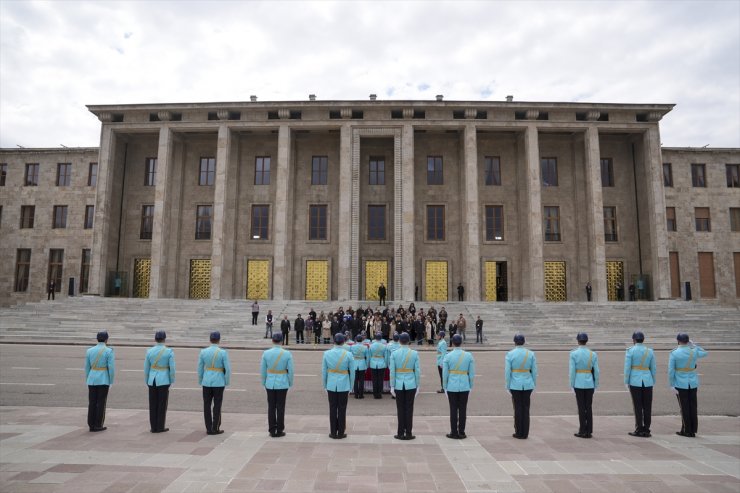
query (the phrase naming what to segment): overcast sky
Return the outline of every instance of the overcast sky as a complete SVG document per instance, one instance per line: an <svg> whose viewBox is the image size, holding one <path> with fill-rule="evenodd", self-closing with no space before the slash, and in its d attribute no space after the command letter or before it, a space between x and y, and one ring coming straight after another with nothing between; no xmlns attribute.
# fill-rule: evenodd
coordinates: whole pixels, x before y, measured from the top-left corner
<svg viewBox="0 0 740 493"><path fill-rule="evenodd" d="M432 99L442 93L446 100L502 100L511 93L517 101L648 103L674 103L678 106L661 121L663 146L740 147L740 1L566 2L465 1L445 2L194 2L149 1L39 2L0 0L0 147L98 146L100 122L85 108L85 104L245 101L254 93L262 100L304 100L312 92L320 99L366 99L371 92L383 99Z"/></svg>

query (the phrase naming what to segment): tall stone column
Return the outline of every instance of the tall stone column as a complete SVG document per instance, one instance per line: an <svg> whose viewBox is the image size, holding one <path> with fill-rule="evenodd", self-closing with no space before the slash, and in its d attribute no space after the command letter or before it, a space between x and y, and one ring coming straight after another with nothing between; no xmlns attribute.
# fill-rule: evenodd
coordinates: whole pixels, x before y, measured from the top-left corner
<svg viewBox="0 0 740 493"><path fill-rule="evenodd" d="M414 173L414 129L412 124L403 124L401 136L401 174L396 168L396 175L402 175L403 198L401 204L396 201L396 208L401 207L401 226L402 242L400 256L402 271L402 297L396 297L405 300L414 300L414 289L417 282L416 275L415 236L415 215L414 206L415 202L414 195L415 186ZM396 263L400 252L396 251Z"/></svg>
<svg viewBox="0 0 740 493"><path fill-rule="evenodd" d="M589 126L586 131L585 140L585 154L584 165L585 169L586 213L589 249L588 253L589 265L589 277L592 287L592 299L597 302L606 302L608 298L607 294L603 204L601 176L601 161L598 128L594 126Z"/></svg>
<svg viewBox="0 0 740 493"><path fill-rule="evenodd" d="M466 301L481 301L481 292L480 237L480 207L478 199L478 167L476 126L470 123L465 125L463 138L464 142L464 188L463 193L464 201L462 205L463 223L463 269L461 282L465 283Z"/></svg>
<svg viewBox="0 0 740 493"><path fill-rule="evenodd" d="M290 219L292 198L292 159L291 152L292 140L290 127L286 124L280 124L278 134L278 150L276 176L276 191L274 231L273 276L273 300L286 300L291 298L292 249L290 247L291 236L290 229L292 223Z"/></svg>
<svg viewBox="0 0 740 493"><path fill-rule="evenodd" d="M670 272L667 242L665 210L665 201L663 188L662 167L662 156L658 123L649 127L643 135L644 167L646 176L650 242L650 257L652 268L652 291L654 299L670 299Z"/></svg>
<svg viewBox="0 0 740 493"><path fill-rule="evenodd" d="M359 170L353 169L359 166L360 138L353 139L350 123L343 123L340 130L339 169L339 201L338 222L339 226L338 241L338 288L337 299L342 300L356 300L359 296L358 263L359 247ZM357 160L352 159L356 153ZM349 224L349 228L343 227Z"/></svg>
<svg viewBox="0 0 740 493"><path fill-rule="evenodd" d="M170 211L172 203L170 195L171 189L171 179L173 163L173 135L169 126L165 125L160 128L157 160L155 190L153 225L151 245L151 258L150 289L149 294L150 298L163 298L167 296L167 287L169 280L167 274L169 260L177 258L177 252L171 250L171 246L180 244L176 242L170 243Z"/></svg>
<svg viewBox="0 0 740 493"><path fill-rule="evenodd" d="M234 288L235 259L236 203L238 176L236 153L233 148L235 144L231 130L225 125L220 125L218 133L213 211L211 270L211 299L229 299L235 297Z"/></svg>
<svg viewBox="0 0 740 493"><path fill-rule="evenodd" d="M404 187L402 161L402 135L400 130L394 129L393 133L394 145L393 163L394 175L394 206L393 213L394 249L393 272L393 289L391 293L392 299L405 300L409 300L414 298L407 298L404 292L403 253L405 245L403 231L403 207L405 191ZM407 200L414 201L407 196Z"/></svg>
<svg viewBox="0 0 740 493"><path fill-rule="evenodd" d="M523 147L521 151L523 159L523 172L520 176L523 195L520 193L520 202L523 206L522 212L524 216L520 218L524 226L521 237L526 247L522 249L522 299L529 301L544 301L544 295L543 232L543 214L541 198L540 164L538 134L538 130L535 124L529 124L525 129L523 139Z"/></svg>
<svg viewBox="0 0 740 493"><path fill-rule="evenodd" d="M89 288L89 294L104 296L106 291L106 282L109 251L109 238L111 226L111 215L116 157L117 137L111 126L104 123L101 129L101 142L100 146L95 213L95 227L93 231L92 261Z"/></svg>

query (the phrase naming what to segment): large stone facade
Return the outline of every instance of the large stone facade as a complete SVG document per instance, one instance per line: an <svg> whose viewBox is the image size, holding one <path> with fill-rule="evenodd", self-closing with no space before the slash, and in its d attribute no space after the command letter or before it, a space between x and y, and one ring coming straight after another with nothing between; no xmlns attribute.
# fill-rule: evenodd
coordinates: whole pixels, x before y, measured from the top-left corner
<svg viewBox="0 0 740 493"><path fill-rule="evenodd" d="M628 297L631 283L641 300L685 296L685 282L695 285L693 297L737 304L740 261L740 232L731 231L730 208L740 208L740 190L724 183L726 166L740 163L740 150L660 149L659 122L672 105L368 100L99 106L88 107L102 122L100 149L0 150L0 162L7 165L6 185L0 188L2 251L0 297L7 303L41 298L49 281L49 248L65 249L62 280L74 277L79 292L82 248L92 250L87 293L118 296L365 300L376 298L379 281L386 283L389 300L457 300L457 284L465 286L465 300L586 300L585 285L590 281L596 302ZM17 257L21 248L32 249L29 288L19 291ZM70 203L67 229L51 229L45 220L55 204ZM695 208L710 208L712 231L696 233L692 228ZM38 220L32 229L19 229L21 206L35 204ZM705 163L708 187L699 189L691 184L691 163ZM41 177L37 187L24 186L25 164L40 162ZM58 163L72 163L72 184L56 186ZM85 206L95 204L94 229L82 229ZM676 207L678 231L666 231L667 207ZM664 186L663 162L672 162L674 186ZM99 162L96 188L87 185L90 162ZM712 277L705 271L710 259L713 263Z"/></svg>

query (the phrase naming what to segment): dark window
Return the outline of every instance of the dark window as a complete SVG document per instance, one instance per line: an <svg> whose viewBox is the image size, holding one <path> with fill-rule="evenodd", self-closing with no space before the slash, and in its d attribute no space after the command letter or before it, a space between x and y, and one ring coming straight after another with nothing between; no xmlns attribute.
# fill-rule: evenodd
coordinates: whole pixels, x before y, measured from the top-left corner
<svg viewBox="0 0 740 493"><path fill-rule="evenodd" d="M0 186L5 186L6 184L7 170L7 164L5 163L0 163Z"/></svg>
<svg viewBox="0 0 740 493"><path fill-rule="evenodd" d="M541 174L542 186L548 187L551 186L558 186L557 159L555 158L541 158Z"/></svg>
<svg viewBox="0 0 740 493"><path fill-rule="evenodd" d="M614 187L613 162L611 158L603 158L600 160L601 168L601 175L602 187Z"/></svg>
<svg viewBox="0 0 740 493"><path fill-rule="evenodd" d="M727 164L726 169L727 187L732 188L740 188L740 164Z"/></svg>
<svg viewBox="0 0 740 493"><path fill-rule="evenodd" d="M94 220L94 205L86 205L85 211L84 224L84 229L92 229Z"/></svg>
<svg viewBox="0 0 740 493"><path fill-rule="evenodd" d="M369 185L385 185L385 162L384 157L371 157L369 163Z"/></svg>
<svg viewBox="0 0 740 493"><path fill-rule="evenodd" d="M368 205L368 227L367 236L368 240L386 240L386 205Z"/></svg>
<svg viewBox="0 0 740 493"><path fill-rule="evenodd" d="M71 163L58 163L57 171L56 186L69 186L71 181Z"/></svg>
<svg viewBox="0 0 740 493"><path fill-rule="evenodd" d="M97 183L98 163L90 163L89 166L89 170L87 184L89 186L95 187Z"/></svg>
<svg viewBox="0 0 740 493"><path fill-rule="evenodd" d="M485 162L485 186L499 186L502 184L501 180L500 157L485 157L484 164Z"/></svg>
<svg viewBox="0 0 740 493"><path fill-rule="evenodd" d="M326 185L328 181L328 157L324 156L312 156L312 164L311 185Z"/></svg>
<svg viewBox="0 0 740 493"><path fill-rule="evenodd" d="M142 208L141 218L140 235L140 239L152 239L154 209L154 205L143 205Z"/></svg>
<svg viewBox="0 0 740 493"><path fill-rule="evenodd" d="M730 208L730 221L731 231L736 232L740 232L740 208Z"/></svg>
<svg viewBox="0 0 740 493"><path fill-rule="evenodd" d="M445 241L445 209L443 205L427 205L427 240L432 241Z"/></svg>
<svg viewBox="0 0 740 493"><path fill-rule="evenodd" d="M83 249L81 259L80 285L79 290L80 293L84 293L88 292L89 282L89 277L91 265L91 249Z"/></svg>
<svg viewBox="0 0 740 493"><path fill-rule="evenodd" d="M666 207L666 211L667 231L672 232L677 231L677 225L676 218L675 207Z"/></svg>
<svg viewBox="0 0 740 493"><path fill-rule="evenodd" d="M55 284L55 292L61 292L63 268L64 250L62 249L51 249L49 255L49 259L47 281L47 285L48 287L53 280Z"/></svg>
<svg viewBox="0 0 740 493"><path fill-rule="evenodd" d="M29 205L21 206L20 229L29 229L34 227L35 210L35 206Z"/></svg>
<svg viewBox="0 0 740 493"><path fill-rule="evenodd" d="M255 174L254 185L270 185L270 180L271 156L259 156L255 158Z"/></svg>
<svg viewBox="0 0 740 493"><path fill-rule="evenodd" d="M706 187L706 183L705 164L691 164L692 186L695 187Z"/></svg>
<svg viewBox="0 0 740 493"><path fill-rule="evenodd" d="M309 240L327 240L327 205L311 205L309 212Z"/></svg>
<svg viewBox="0 0 740 493"><path fill-rule="evenodd" d="M216 159L212 157L202 157L200 160L199 185L204 186L210 186L214 185L215 181Z"/></svg>
<svg viewBox="0 0 740 493"><path fill-rule="evenodd" d="M39 180L39 163L28 163L25 170L24 185L27 186L38 186Z"/></svg>
<svg viewBox="0 0 740 493"><path fill-rule="evenodd" d="M485 208L485 221L486 241L500 241L504 240L504 231L503 208L504 207L499 205L493 206L486 205Z"/></svg>
<svg viewBox="0 0 740 493"><path fill-rule="evenodd" d="M17 252L15 274L14 292L26 292L28 289L30 269L31 253L31 249L18 249Z"/></svg>
<svg viewBox="0 0 740 493"><path fill-rule="evenodd" d="M665 187L673 187L672 163L663 163L663 178Z"/></svg>
<svg viewBox="0 0 740 493"><path fill-rule="evenodd" d="M616 207L608 206L603 208L604 222L604 226L605 242L614 242L618 241L617 222Z"/></svg>
<svg viewBox="0 0 740 493"><path fill-rule="evenodd" d="M710 209L703 207L696 207L695 210L695 216L696 232L711 232L711 224Z"/></svg>
<svg viewBox="0 0 740 493"><path fill-rule="evenodd" d="M58 205L53 207L53 218L52 229L61 229L66 228L67 218L68 206L64 205Z"/></svg>
<svg viewBox="0 0 740 493"><path fill-rule="evenodd" d="M251 238L265 240L269 239L269 205L252 205L252 212Z"/></svg>
<svg viewBox="0 0 740 493"><path fill-rule="evenodd" d="M441 156L428 156L427 161L427 185L443 185L443 161Z"/></svg>
<svg viewBox="0 0 740 493"><path fill-rule="evenodd" d="M156 171L158 159L153 157L149 157L145 159L145 175L144 186L156 186Z"/></svg>
<svg viewBox="0 0 740 493"><path fill-rule="evenodd" d="M198 205L196 213L196 225L195 240L206 240L211 239L212 213L212 205Z"/></svg>
<svg viewBox="0 0 740 493"><path fill-rule="evenodd" d="M545 241L560 241L561 237L560 233L559 212L559 206L544 206Z"/></svg>

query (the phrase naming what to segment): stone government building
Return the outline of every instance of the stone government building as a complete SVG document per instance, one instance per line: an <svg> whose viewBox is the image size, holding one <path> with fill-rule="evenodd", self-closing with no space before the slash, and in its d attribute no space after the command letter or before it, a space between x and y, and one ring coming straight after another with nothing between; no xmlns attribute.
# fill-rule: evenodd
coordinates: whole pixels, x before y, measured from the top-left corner
<svg viewBox="0 0 740 493"><path fill-rule="evenodd" d="M445 101L383 101L372 95L368 101L293 101L173 104L93 105L87 108L101 120L100 148L0 149L0 305L42 299L51 278L65 297L72 277L75 294L161 298L356 300L376 299L379 282L388 286L388 299L439 301L457 299L457 283L464 284L466 301L585 301L585 284L591 281L594 301L615 300L633 282L641 299L683 298L689 281L693 298L735 304L740 300L740 149L661 148L659 123L674 105L521 102Z"/></svg>

